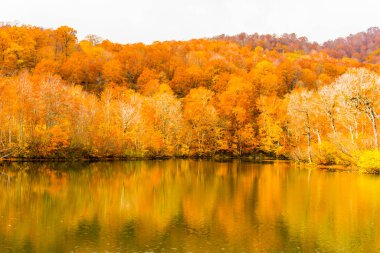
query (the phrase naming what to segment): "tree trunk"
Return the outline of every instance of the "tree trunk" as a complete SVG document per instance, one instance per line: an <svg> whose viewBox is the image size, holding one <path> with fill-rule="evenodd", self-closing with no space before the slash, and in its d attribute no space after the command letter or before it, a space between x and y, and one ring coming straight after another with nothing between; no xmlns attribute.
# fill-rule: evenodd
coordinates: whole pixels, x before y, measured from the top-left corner
<svg viewBox="0 0 380 253"><path fill-rule="evenodd" d="M12 137L11 124L11 117L9 117L8 128L8 142L10 145L12 141Z"/></svg>
<svg viewBox="0 0 380 253"><path fill-rule="evenodd" d="M330 118L330 124L333 131L334 136L336 136L336 130L335 121L334 117L333 117L331 112L329 110L328 115L329 120Z"/></svg>
<svg viewBox="0 0 380 253"><path fill-rule="evenodd" d="M374 141L376 149L378 149L379 148L378 137L377 127L376 120L375 112L374 112L373 108L370 108L367 112L367 114L371 122L372 128L373 129Z"/></svg>
<svg viewBox="0 0 380 253"><path fill-rule="evenodd" d="M307 122L306 123L306 127L307 131L306 132L307 136L308 148L308 157L309 163L312 163L312 157L311 140L311 131L310 126L309 115L306 111L306 118Z"/></svg>

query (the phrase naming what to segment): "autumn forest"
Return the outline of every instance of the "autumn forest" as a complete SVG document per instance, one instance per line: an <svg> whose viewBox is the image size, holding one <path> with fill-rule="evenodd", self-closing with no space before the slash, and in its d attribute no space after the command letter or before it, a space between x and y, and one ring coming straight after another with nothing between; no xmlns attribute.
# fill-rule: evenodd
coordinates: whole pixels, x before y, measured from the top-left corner
<svg viewBox="0 0 380 253"><path fill-rule="evenodd" d="M242 34L184 41L156 42L150 45L140 44L118 44L91 34L79 42L75 29L65 26L54 29L45 29L38 27L3 24L0 28L0 158L87 158L172 157L255 156L259 154L268 157L292 159L309 163L322 164L356 165L365 169L379 168L380 58L380 29L370 27L367 31L319 44L294 34L274 35Z"/></svg>

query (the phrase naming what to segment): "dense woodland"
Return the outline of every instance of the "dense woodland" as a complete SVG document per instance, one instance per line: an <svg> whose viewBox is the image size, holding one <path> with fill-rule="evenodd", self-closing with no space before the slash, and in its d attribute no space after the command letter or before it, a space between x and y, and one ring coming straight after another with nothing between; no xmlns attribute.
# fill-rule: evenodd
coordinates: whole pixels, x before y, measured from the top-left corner
<svg viewBox="0 0 380 253"><path fill-rule="evenodd" d="M4 24L0 28L0 155L8 157L31 158L204 156L225 155L239 156L259 153L321 164L355 164L374 168L379 158L380 66L380 28L371 28L364 32L320 44L310 42L304 37L298 37L294 34L272 35L243 34L185 41L156 42L150 45L113 43L91 34L79 42L73 28L62 26L55 30L36 27Z"/></svg>

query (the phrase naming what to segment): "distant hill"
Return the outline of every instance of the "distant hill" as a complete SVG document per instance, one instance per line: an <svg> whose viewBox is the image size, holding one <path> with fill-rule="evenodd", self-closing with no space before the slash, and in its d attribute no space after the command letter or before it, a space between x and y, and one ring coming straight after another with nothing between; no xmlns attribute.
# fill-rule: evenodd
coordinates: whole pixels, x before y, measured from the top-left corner
<svg viewBox="0 0 380 253"><path fill-rule="evenodd" d="M365 61L367 60L373 63L378 63L380 59L379 57L380 41L380 29L377 27L371 27L366 32L362 32L350 35L344 38L340 38L333 40L328 41L323 44L323 50L327 52L331 56L338 58L346 57L355 58L361 61Z"/></svg>
<svg viewBox="0 0 380 253"><path fill-rule="evenodd" d="M351 58L355 58L362 62L367 61L371 63L376 63L380 62L380 29L377 27L370 27L367 31L349 35L349 36L343 38L339 38L325 42L321 45L315 42L311 42L305 37L297 37L297 35L293 33L289 34L284 34L280 36L267 34L265 35L260 35L256 33L251 35L243 33L233 36L221 35L214 37L211 39L228 41L237 43L243 46L250 46L254 48L260 46L269 50L275 50L279 52L285 52L302 51L309 54L312 50L319 51L323 51L335 58L341 58L346 57Z"/></svg>

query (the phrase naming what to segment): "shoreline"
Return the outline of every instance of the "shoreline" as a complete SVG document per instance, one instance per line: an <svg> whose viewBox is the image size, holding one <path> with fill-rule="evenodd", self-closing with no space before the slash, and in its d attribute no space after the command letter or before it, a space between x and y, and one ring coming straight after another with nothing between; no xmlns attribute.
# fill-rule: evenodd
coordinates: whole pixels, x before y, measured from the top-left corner
<svg viewBox="0 0 380 253"><path fill-rule="evenodd" d="M292 162L297 168L310 169L316 169L328 172L358 172L368 174L380 174L380 170L372 169L370 170L359 167L355 165L339 165L335 164L329 165L318 164L302 162L284 158L278 158L266 156L255 156L251 155L243 156L229 156L223 155L225 156L161 156L139 157L91 157L69 158L1 158L0 163L45 163L43 162L51 163L58 162L56 163L75 162L86 162L90 163L95 162L134 161L161 161L174 159L183 160L200 160L220 162L226 162L236 160L247 162L262 163L285 162Z"/></svg>
<svg viewBox="0 0 380 253"><path fill-rule="evenodd" d="M301 168L312 169L316 169L328 172L357 172L365 174L373 174L377 175L380 174L380 170L378 169L372 168L374 169L368 169L362 168L356 165L339 165L335 164L331 165L326 165L312 164L299 162L293 161L296 165L297 167Z"/></svg>
<svg viewBox="0 0 380 253"><path fill-rule="evenodd" d="M254 161L258 162L275 161L293 161L285 158L278 158L267 156L250 155L244 156L236 156L216 155L211 156L158 156L136 157L83 157L67 158L63 157L55 158L48 158L44 157L40 158L22 158L18 157L4 158L0 158L0 162L67 162L84 161L88 162L115 161L132 161L163 160L178 159L201 160L211 160L222 161L235 160Z"/></svg>

